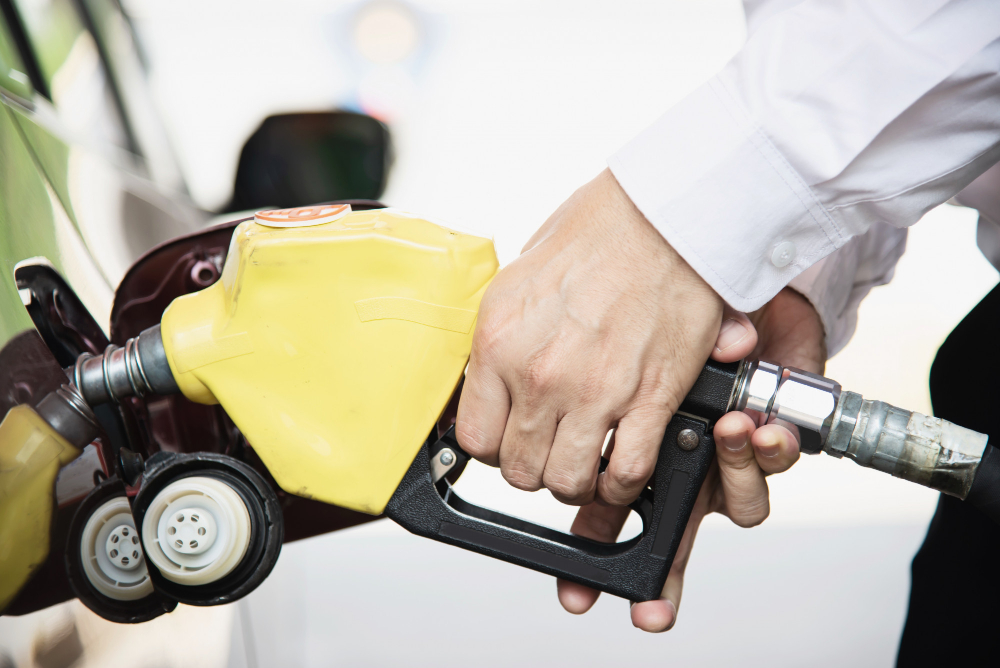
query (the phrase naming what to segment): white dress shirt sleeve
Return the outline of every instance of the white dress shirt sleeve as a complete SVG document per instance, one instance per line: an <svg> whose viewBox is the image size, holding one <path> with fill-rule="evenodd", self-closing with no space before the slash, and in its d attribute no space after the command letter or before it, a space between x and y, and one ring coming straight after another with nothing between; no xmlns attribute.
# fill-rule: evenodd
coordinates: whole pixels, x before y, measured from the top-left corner
<svg viewBox="0 0 1000 668"><path fill-rule="evenodd" d="M853 335L857 325L858 306L872 288L888 283L894 274L895 266L905 249L907 228L897 228L881 223L874 223L866 234L855 236L838 250L809 267L789 282L789 286L807 298L816 309L824 326L827 356L832 357L844 347Z"/></svg>
<svg viewBox="0 0 1000 668"><path fill-rule="evenodd" d="M977 243L980 250L995 268L1000 270L1000 164L996 164L980 176L955 197L955 203L978 210Z"/></svg>
<svg viewBox="0 0 1000 668"><path fill-rule="evenodd" d="M876 3L847 0L785 0L760 14L743 49L720 73L673 108L608 160L611 170L636 205L692 267L733 307L746 311L757 309L803 271L879 222L887 229L910 226L931 208L949 199L1000 159L1000 3L995 0L885 0ZM902 249L901 235L875 234L892 249ZM864 292L883 278L874 276L858 285ZM876 252L859 240L857 252Z"/></svg>
<svg viewBox="0 0 1000 668"><path fill-rule="evenodd" d="M893 276L895 265L905 249L906 229L894 228L878 222L872 225L866 234L855 237L844 246L805 270L789 282L789 286L805 296L817 310L825 327L828 356L832 357L846 345L856 329L858 307L871 288L888 283ZM979 210L977 240L979 248L994 267L1000 270L1000 162L981 175L954 198L956 204Z"/></svg>

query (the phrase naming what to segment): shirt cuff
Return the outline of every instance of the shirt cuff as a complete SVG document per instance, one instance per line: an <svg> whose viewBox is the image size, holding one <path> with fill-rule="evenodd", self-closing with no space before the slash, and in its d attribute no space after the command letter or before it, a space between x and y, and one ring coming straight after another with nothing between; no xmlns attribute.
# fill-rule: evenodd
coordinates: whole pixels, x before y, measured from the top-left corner
<svg viewBox="0 0 1000 668"><path fill-rule="evenodd" d="M839 256L851 247L849 245L822 259L794 278L788 285L808 300L817 312L823 325L825 338L825 348L828 360L844 347L855 331L857 322L857 304L852 308L845 308L853 286L851 273L853 266L845 267Z"/></svg>
<svg viewBox="0 0 1000 668"><path fill-rule="evenodd" d="M827 356L832 357L844 348L856 330L859 305L873 287L886 284L891 280L896 264L905 250L907 230L893 227L882 223L874 223L866 234L855 237L834 253L824 258L795 277L788 285L808 299L819 315L824 327Z"/></svg>
<svg viewBox="0 0 1000 668"><path fill-rule="evenodd" d="M762 306L803 270L846 243L848 238L800 177L755 123L720 74L687 97L609 159L608 166L632 201L672 246L728 304L741 311L752 311Z"/></svg>

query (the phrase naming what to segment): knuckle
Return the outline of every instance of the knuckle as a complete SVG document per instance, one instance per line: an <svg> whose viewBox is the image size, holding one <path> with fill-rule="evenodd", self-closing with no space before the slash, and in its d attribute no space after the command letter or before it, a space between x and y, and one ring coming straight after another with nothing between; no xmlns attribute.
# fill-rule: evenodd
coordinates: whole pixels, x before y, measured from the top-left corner
<svg viewBox="0 0 1000 668"><path fill-rule="evenodd" d="M473 341L471 355L475 358L493 362L502 356L505 343L508 339L502 326L498 323L496 318L484 318L480 315Z"/></svg>
<svg viewBox="0 0 1000 668"><path fill-rule="evenodd" d="M517 461L513 462L501 462L501 474L508 484L518 489L525 491L536 491L542 488L541 476L536 472L532 471L522 463Z"/></svg>
<svg viewBox="0 0 1000 668"><path fill-rule="evenodd" d="M589 499L593 492L596 485L596 481L578 474L555 470L546 469L543 475L542 481L545 487L559 500L565 503L573 503Z"/></svg>
<svg viewBox="0 0 1000 668"><path fill-rule="evenodd" d="M456 423L455 430L456 437L463 450L464 450L471 456L480 460L490 458L495 455L498 448L488 443L485 433L468 420L459 419Z"/></svg>
<svg viewBox="0 0 1000 668"><path fill-rule="evenodd" d="M644 462L637 461L616 468L609 472L611 481L615 483L621 490L631 492L636 491L644 485L652 473L652 466Z"/></svg>
<svg viewBox="0 0 1000 668"><path fill-rule="evenodd" d="M719 457L720 466L723 470L724 474L737 480L742 480L748 476L755 477L760 475L760 469L752 452L747 452L748 448L744 448L744 450L734 454L729 452L723 452L723 456ZM722 447L721 445L717 447L717 453Z"/></svg>
<svg viewBox="0 0 1000 668"><path fill-rule="evenodd" d="M496 305L496 300L488 300L484 297L478 313L472 345L472 356L493 362L502 359L506 354L516 337L512 336L510 331L513 323L506 309Z"/></svg>
<svg viewBox="0 0 1000 668"><path fill-rule="evenodd" d="M599 354L595 357L588 358L586 368L582 369L577 368L578 373L576 377L574 392L577 398L577 404L583 406L593 406L602 405L613 409L613 412L618 412L627 405L633 389L628 382L623 382L621 369L616 367L614 362Z"/></svg>
<svg viewBox="0 0 1000 668"><path fill-rule="evenodd" d="M558 383L560 378L560 362L553 353L546 351L529 358L525 363L522 375L523 384L528 394L532 396L539 396L548 394Z"/></svg>
<svg viewBox="0 0 1000 668"><path fill-rule="evenodd" d="M636 419L647 425L655 424L665 426L669 418L678 408L684 397L680 392L670 385L660 381L643 380L641 384L636 388L627 408L627 413L631 418Z"/></svg>

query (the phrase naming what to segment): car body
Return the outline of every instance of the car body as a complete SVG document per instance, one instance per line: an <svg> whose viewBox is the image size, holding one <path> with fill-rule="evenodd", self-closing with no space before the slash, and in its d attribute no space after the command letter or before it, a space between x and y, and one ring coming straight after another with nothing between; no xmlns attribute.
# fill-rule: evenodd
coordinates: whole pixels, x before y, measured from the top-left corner
<svg viewBox="0 0 1000 668"><path fill-rule="evenodd" d="M0 524L0 543L22 550L21 562L6 568L0 554L0 589L10 593L0 604L2 614L24 614L67 600L75 595L66 573L65 548L73 517L85 497L98 487L115 480L118 450L127 446L148 456L152 451L186 449L197 441L199 450L223 452L243 445L221 408L190 405L181 398L165 398L140 417L127 406L97 408L98 437L60 453L43 421L36 420L39 404L69 382L65 370L81 353L97 354L159 320L162 310L174 297L203 288L217 280L234 223L205 229L214 214L199 209L191 200L154 105L137 39L117 0L0 0L0 341L0 416L7 428L0 427L0 514L22 519ZM338 196L323 171L338 160L366 164L361 180L353 177L347 189L363 197L380 194L391 158L386 127L363 115L313 113L271 118L244 151L232 207L259 205L255 193L271 204L285 205L283 198ZM286 541L354 524L369 518L301 499L286 500ZM309 164L319 177L319 191L273 187L280 179L262 178L272 188L260 193L261 170L282 168L299 187L295 165ZM302 145L282 153L281 148L297 141ZM118 493L135 495L118 482Z"/></svg>

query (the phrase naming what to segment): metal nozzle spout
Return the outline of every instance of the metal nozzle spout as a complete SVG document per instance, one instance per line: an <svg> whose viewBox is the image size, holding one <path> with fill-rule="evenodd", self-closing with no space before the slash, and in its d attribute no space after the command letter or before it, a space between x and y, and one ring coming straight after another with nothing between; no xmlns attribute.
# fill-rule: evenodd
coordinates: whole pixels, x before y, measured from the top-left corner
<svg viewBox="0 0 1000 668"><path fill-rule="evenodd" d="M128 340L123 347L109 345L102 355L82 354L73 365L65 370L68 376L88 404L92 406L109 402L117 402L128 396L142 397L151 394L172 394L179 391L166 358L159 324L141 332L139 336Z"/></svg>

